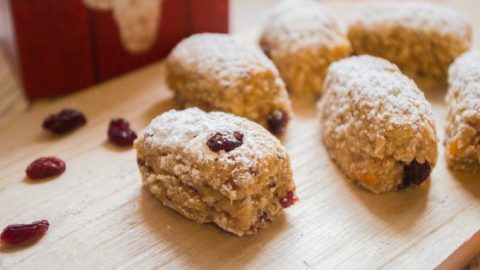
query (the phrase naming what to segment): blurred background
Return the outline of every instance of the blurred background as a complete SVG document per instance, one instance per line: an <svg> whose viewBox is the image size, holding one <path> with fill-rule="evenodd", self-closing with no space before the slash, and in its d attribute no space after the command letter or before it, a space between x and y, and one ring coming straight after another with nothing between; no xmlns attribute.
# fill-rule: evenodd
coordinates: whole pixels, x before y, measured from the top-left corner
<svg viewBox="0 0 480 270"><path fill-rule="evenodd" d="M254 43L269 9L278 0L188 0L184 1L162 0L123 0L118 1L106 0L75 0L62 2L54 0L40 0L22 1L0 0L0 117L24 110L32 100L59 96L77 91L162 59L176 43L184 37L197 32L230 32L246 40ZM475 24L480 25L477 9L468 8L472 0L449 1L443 0L438 2L461 12ZM355 10L355 4L364 1L352 0L318 0L326 3L345 20L349 19L349 14ZM475 28L475 37L479 35L479 28ZM478 39L474 40L475 47L478 47ZM113 6L118 2L124 3Z"/></svg>

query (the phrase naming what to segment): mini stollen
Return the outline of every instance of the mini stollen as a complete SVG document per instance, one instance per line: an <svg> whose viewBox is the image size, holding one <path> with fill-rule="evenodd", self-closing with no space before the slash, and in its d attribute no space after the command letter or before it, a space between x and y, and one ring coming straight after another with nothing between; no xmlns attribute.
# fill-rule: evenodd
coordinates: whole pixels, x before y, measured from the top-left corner
<svg viewBox="0 0 480 270"><path fill-rule="evenodd" d="M196 34L182 41L171 52L166 61L168 86L175 92L175 99L185 107L198 107L207 111L222 111L232 113L252 120L267 128L275 135L283 134L293 113L290 100L284 84L274 64L257 49L244 45L229 35L221 34Z"/></svg>
<svg viewBox="0 0 480 270"><path fill-rule="evenodd" d="M123 47L129 52L133 54L138 54L149 50L154 44L157 38L157 33L160 25L162 5L164 0L83 0L85 5L95 10L106 11L112 11L114 19L118 27Z"/></svg>
<svg viewBox="0 0 480 270"><path fill-rule="evenodd" d="M380 58L369 56L359 56L344 59L331 65L326 78L324 96L318 105L321 119L323 140L329 154L348 177L370 191L377 193L402 189L411 184L420 184L428 178L437 161L437 139L431 106L412 80L401 73L397 66Z"/></svg>
<svg viewBox="0 0 480 270"><path fill-rule="evenodd" d="M256 233L260 229L268 226L282 212L282 208L288 207L297 201L289 156L277 138L259 125L244 118L221 112L207 113L196 108L192 108L181 111L169 111L154 119L135 142L138 163L145 187L166 206L175 210L184 216L199 223L214 223L223 229L239 236Z"/></svg>

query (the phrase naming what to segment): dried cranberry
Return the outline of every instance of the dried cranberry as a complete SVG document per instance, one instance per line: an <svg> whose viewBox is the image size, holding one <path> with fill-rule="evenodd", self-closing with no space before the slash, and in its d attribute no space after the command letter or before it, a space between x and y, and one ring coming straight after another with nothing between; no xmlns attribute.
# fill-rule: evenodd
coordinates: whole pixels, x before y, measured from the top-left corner
<svg viewBox="0 0 480 270"><path fill-rule="evenodd" d="M431 170L430 163L426 162L422 164L418 163L415 159L409 164L404 164L403 168L404 168L403 182L399 188L401 189L406 187L410 185L411 184L419 185L425 181L428 177L430 174Z"/></svg>
<svg viewBox="0 0 480 270"><path fill-rule="evenodd" d="M137 162L138 166L144 166L145 164L145 160L140 158L137 158Z"/></svg>
<svg viewBox="0 0 480 270"><path fill-rule="evenodd" d="M131 146L137 137L136 133L132 130L131 131L129 123L125 120L121 118L117 118L119 119L112 119L110 122L108 130L108 137L110 141L111 142L117 145L122 146Z"/></svg>
<svg viewBox="0 0 480 270"><path fill-rule="evenodd" d="M262 50L267 57L271 59L271 47L269 43L265 41L262 40L260 43L260 46Z"/></svg>
<svg viewBox="0 0 480 270"><path fill-rule="evenodd" d="M86 124L86 118L82 112L72 109L64 109L57 114L52 114L47 117L43 122L43 128L57 134L62 134L71 131L80 127Z"/></svg>
<svg viewBox="0 0 480 270"><path fill-rule="evenodd" d="M207 144L211 151L218 152L222 150L229 152L243 144L243 137L244 137L243 133L239 132L240 131L236 131L232 133L234 134L227 134L218 132L208 139Z"/></svg>
<svg viewBox="0 0 480 270"><path fill-rule="evenodd" d="M287 208L294 204L298 201L298 197L296 195L294 191L288 191L286 195L286 197L280 199L279 202L283 208Z"/></svg>
<svg viewBox="0 0 480 270"><path fill-rule="evenodd" d="M64 161L58 158L54 157L42 157L35 160L27 167L26 172L27 176L32 179L38 179L61 174L65 171L66 166Z"/></svg>
<svg viewBox="0 0 480 270"><path fill-rule="evenodd" d="M4 243L8 245L14 245L33 239L37 239L44 235L47 231L49 227L49 222L46 220L39 220L41 221L36 221L30 224L15 224L7 226L2 232L0 236L0 240Z"/></svg>
<svg viewBox="0 0 480 270"><path fill-rule="evenodd" d="M279 111L276 111L266 119L269 127L269 129L273 134L278 136L283 134L284 133L289 120L287 115L283 112Z"/></svg>

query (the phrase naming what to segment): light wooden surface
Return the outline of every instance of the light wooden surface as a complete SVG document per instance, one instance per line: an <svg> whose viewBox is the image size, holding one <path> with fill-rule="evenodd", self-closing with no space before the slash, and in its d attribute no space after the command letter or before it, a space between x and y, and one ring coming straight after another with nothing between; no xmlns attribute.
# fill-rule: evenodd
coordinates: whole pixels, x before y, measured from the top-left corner
<svg viewBox="0 0 480 270"><path fill-rule="evenodd" d="M348 182L329 159L322 144L313 101L293 99L296 118L292 122L284 142L291 156L300 202L286 211L285 216L275 221L272 227L254 236L239 238L223 232L211 225L198 225L163 207L142 189L133 149L122 150L106 143L106 130L109 120L114 117L126 117L138 132L155 116L175 106L163 78L164 66L160 63L76 94L57 99L37 102L28 111L0 121L0 226L48 218L52 226L46 236L33 246L18 250L4 250L0 252L0 269L111 269L115 268L142 269L160 268L165 269L260 269L333 269L431 269L438 265L480 228L480 176L466 173L455 173L446 169L443 158L444 148L440 146L440 162L434 170L430 182L421 187L413 187L401 192L378 195L371 194ZM72 134L61 137L54 137L42 131L40 125L44 116L65 107L78 108L87 114L88 124ZM67 161L67 171L59 178L33 183L24 178L24 169L32 159L45 155L56 155ZM480 3L474 0L464 1L442 1L470 17L476 26L477 37L480 26ZM443 138L444 90L427 91L427 97L433 104L440 137ZM250 12L249 22L264 15L264 11L252 8L255 4L249 0L242 7ZM348 16L345 2L329 4L342 16ZM252 40L258 29L258 21L242 38ZM243 23L240 19L234 29Z"/></svg>

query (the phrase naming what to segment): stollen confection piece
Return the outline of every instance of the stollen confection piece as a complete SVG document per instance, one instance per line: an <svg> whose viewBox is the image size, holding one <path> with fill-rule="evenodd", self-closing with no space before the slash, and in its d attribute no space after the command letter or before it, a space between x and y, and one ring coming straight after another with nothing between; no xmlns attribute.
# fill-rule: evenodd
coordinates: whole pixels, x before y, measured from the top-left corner
<svg viewBox="0 0 480 270"><path fill-rule="evenodd" d="M446 97L447 111L446 137L444 142L446 147L446 156L448 165L453 169L466 170L480 170L480 51L474 50L464 54L456 60L449 70L449 89Z"/></svg>
<svg viewBox="0 0 480 270"><path fill-rule="evenodd" d="M223 229L239 236L256 233L260 229L268 226L277 215L281 214L283 208L289 207L297 201L289 157L279 140L258 124L243 118L221 112L207 113L196 108L179 111L169 111L154 119L135 142L138 163L145 187L166 206L175 210L184 216L199 223L214 223Z"/></svg>
<svg viewBox="0 0 480 270"><path fill-rule="evenodd" d="M455 11L431 3L408 1L381 1L362 5L358 14L350 25L348 36L352 44L355 54L369 54L384 58L396 64L407 74L431 77L445 78L450 64L461 54L470 48L472 39L472 32L471 27L467 20Z"/></svg>
<svg viewBox="0 0 480 270"><path fill-rule="evenodd" d="M437 139L431 106L413 81L401 73L397 66L385 60L370 56L357 56L338 61L330 66L325 83L325 94L319 104L322 127L323 140L330 156L351 179L372 192L379 193L401 189L411 184L420 184L428 178L437 161Z"/></svg>
<svg viewBox="0 0 480 270"><path fill-rule="evenodd" d="M167 79L169 86L175 93L176 100L185 107L198 107L207 111L224 111L248 118L264 126L276 135L282 135L292 115L292 109L288 94L277 70L273 63L257 49L246 46L237 41L231 36L224 34L196 34L184 40L176 46L167 59Z"/></svg>
<svg viewBox="0 0 480 270"><path fill-rule="evenodd" d="M351 45L334 16L323 6L312 0L284 0L274 8L265 25L260 41L260 45L264 52L276 65L289 91L296 94L321 94L323 82L328 66L333 62L348 56L351 52Z"/></svg>

